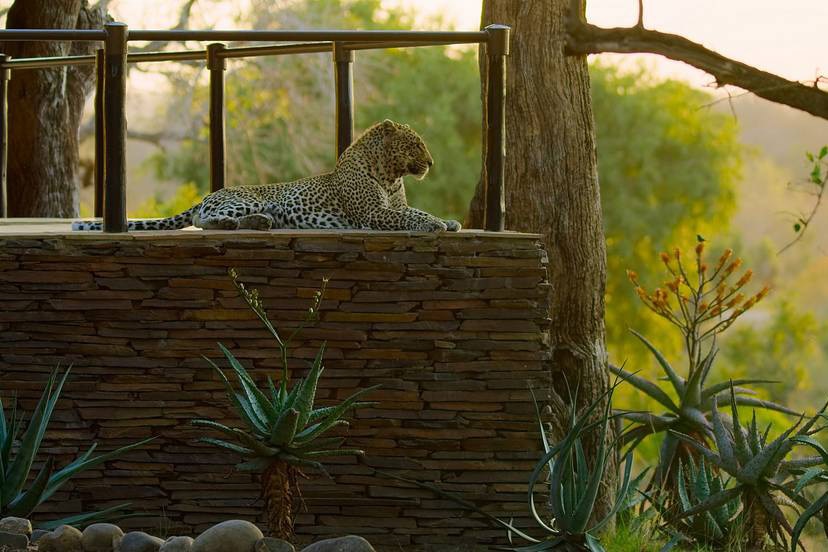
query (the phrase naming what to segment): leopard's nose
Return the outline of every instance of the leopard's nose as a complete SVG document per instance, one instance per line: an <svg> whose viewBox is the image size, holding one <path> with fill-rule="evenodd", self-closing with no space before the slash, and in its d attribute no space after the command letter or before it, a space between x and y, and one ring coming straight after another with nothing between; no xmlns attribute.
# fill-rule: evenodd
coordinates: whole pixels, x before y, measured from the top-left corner
<svg viewBox="0 0 828 552"><path fill-rule="evenodd" d="M427 164L429 167L433 166L434 162L432 158L430 156L427 160Z"/></svg>

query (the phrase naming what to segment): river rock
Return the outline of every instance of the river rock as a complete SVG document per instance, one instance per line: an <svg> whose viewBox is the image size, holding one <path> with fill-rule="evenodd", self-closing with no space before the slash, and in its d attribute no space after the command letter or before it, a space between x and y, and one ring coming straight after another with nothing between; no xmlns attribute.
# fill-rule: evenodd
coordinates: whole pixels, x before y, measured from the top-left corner
<svg viewBox="0 0 828 552"><path fill-rule="evenodd" d="M121 538L115 538L115 552L158 552L164 542L163 539L156 537L140 531L133 531L123 535Z"/></svg>
<svg viewBox="0 0 828 552"><path fill-rule="evenodd" d="M227 520L211 527L198 536L193 543L192 552L255 552L255 545L263 536L262 531L251 522L240 520Z"/></svg>
<svg viewBox="0 0 828 552"><path fill-rule="evenodd" d="M295 552L294 546L290 543L281 539L270 537L265 537L256 542L254 550L257 552Z"/></svg>
<svg viewBox="0 0 828 552"><path fill-rule="evenodd" d="M123 537L124 533L118 526L107 523L95 523L87 527L82 534L82 546L84 552L111 552L114 550L115 540Z"/></svg>
<svg viewBox="0 0 828 552"><path fill-rule="evenodd" d="M194 540L188 536L175 536L173 537L169 537L162 545L159 552L191 552Z"/></svg>
<svg viewBox="0 0 828 552"><path fill-rule="evenodd" d="M19 551L24 552L28 549L29 539L25 534L13 533L5 531L0 531L0 550L11 552L16 552Z"/></svg>
<svg viewBox="0 0 828 552"><path fill-rule="evenodd" d="M32 543L36 543L42 536L48 534L50 531L45 530L41 529L36 529L34 530L33 530L31 535L30 540Z"/></svg>
<svg viewBox="0 0 828 552"><path fill-rule="evenodd" d="M365 538L353 535L348 536L328 539L316 542L304 548L301 552L375 552L375 550Z"/></svg>
<svg viewBox="0 0 828 552"><path fill-rule="evenodd" d="M43 535L37 540L38 552L83 552L81 531L69 525L63 525L50 532Z"/></svg>
<svg viewBox="0 0 828 552"><path fill-rule="evenodd" d="M24 535L28 537L32 535L32 526L29 520L27 519L16 517L7 517L0 519L0 531Z"/></svg>

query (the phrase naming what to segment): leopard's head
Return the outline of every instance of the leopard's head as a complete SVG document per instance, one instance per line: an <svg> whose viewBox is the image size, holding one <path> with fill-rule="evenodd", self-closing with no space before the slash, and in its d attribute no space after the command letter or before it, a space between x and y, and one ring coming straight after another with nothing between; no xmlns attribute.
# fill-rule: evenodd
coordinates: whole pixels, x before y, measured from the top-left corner
<svg viewBox="0 0 828 552"><path fill-rule="evenodd" d="M411 174L419 180L423 179L434 162L424 142L420 136L406 124L399 124L387 119L378 125L382 131L383 139L383 145L388 169L392 171L394 177L400 177Z"/></svg>

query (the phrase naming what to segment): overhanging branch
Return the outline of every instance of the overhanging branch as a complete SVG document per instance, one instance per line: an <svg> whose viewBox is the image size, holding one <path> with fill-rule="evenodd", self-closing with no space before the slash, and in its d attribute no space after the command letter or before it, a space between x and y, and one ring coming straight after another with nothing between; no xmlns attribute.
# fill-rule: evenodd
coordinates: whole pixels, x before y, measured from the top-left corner
<svg viewBox="0 0 828 552"><path fill-rule="evenodd" d="M712 75L719 85L732 85L749 91L765 99L801 110L824 119L828 119L828 92L819 88L816 81L812 86L789 80L728 58L681 36L643 28L641 13L637 26L627 28L603 28L587 23L582 15L581 0L571 0L567 24L567 38L565 50L566 55L580 55L609 52L618 53L652 53L689 64Z"/></svg>

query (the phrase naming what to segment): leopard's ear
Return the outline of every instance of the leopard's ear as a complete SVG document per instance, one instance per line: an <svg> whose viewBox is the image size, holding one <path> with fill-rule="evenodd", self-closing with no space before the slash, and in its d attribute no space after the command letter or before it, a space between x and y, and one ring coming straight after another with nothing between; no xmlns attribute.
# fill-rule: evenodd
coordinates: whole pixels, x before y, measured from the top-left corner
<svg viewBox="0 0 828 552"><path fill-rule="evenodd" d="M393 135L396 131L396 123L395 123L389 119L385 119L380 125L385 135Z"/></svg>

